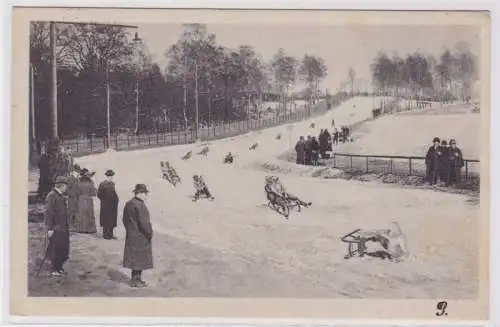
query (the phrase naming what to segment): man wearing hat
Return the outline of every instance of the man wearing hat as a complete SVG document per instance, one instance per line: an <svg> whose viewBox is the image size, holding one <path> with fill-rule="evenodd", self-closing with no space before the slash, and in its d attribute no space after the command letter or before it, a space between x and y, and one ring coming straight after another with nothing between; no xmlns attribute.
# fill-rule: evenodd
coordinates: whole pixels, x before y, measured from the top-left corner
<svg viewBox="0 0 500 327"><path fill-rule="evenodd" d="M131 274L130 287L144 287L148 285L142 279L142 270L153 269L152 242L153 231L151 225L149 211L145 203L146 196L149 192L145 184L136 184L134 191L134 197L125 204L123 215L123 222L126 232L126 236L123 262L123 266L132 270Z"/></svg>
<svg viewBox="0 0 500 327"><path fill-rule="evenodd" d="M49 243L47 250L47 256L52 263L52 269L51 276L59 277L64 271L63 266L69 257L69 240L68 203L65 194L67 187L67 178L59 175L55 180L55 188L47 195L44 217Z"/></svg>
<svg viewBox="0 0 500 327"><path fill-rule="evenodd" d="M433 140L433 145L428 149L425 160L426 167L427 173L427 179L431 186L437 184L439 173L439 169L440 157L442 154L440 143L440 138L436 136Z"/></svg>
<svg viewBox="0 0 500 327"><path fill-rule="evenodd" d="M114 235L113 231L117 224L117 214L119 199L115 189L115 185L113 181L113 177L115 174L113 170L107 170L105 173L106 179L99 184L97 194L101 204L100 207L100 224L103 229L103 238L107 240L116 239Z"/></svg>
<svg viewBox="0 0 500 327"><path fill-rule="evenodd" d="M449 143L450 145L448 153L449 171L448 170L447 186L452 185L452 183L455 187L459 187L461 182L461 168L465 166L462 151L457 147L455 139L451 139Z"/></svg>

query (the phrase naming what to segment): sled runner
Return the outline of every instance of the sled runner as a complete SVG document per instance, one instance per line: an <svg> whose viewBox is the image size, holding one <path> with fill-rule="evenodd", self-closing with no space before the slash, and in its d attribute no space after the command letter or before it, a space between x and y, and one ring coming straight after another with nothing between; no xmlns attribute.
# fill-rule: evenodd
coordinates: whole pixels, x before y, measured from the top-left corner
<svg viewBox="0 0 500 327"><path fill-rule="evenodd" d="M281 196L272 201L267 197L268 201L267 206L276 211L280 214L284 216L288 219L291 210L298 211L296 212L301 212L302 205L298 199L297 200L293 200L286 197Z"/></svg>
<svg viewBox="0 0 500 327"><path fill-rule="evenodd" d="M366 242L370 241L379 243L383 248L387 250L389 240L378 233L383 230L373 231L362 231L361 229L357 229L345 235L340 239L344 242L348 244L347 254L344 257L344 259L349 259L355 256L362 257L367 256L367 251ZM385 256L390 259L392 255L386 254ZM382 256L382 253L379 253L378 256ZM389 230L384 230L384 233L388 231ZM384 251L377 251L382 252Z"/></svg>
<svg viewBox="0 0 500 327"><path fill-rule="evenodd" d="M361 229L357 229L353 231L352 232L345 235L341 238L342 241L348 244L347 253L344 257L344 259L348 259L353 257L357 255L360 257L363 257L365 253L366 248L362 239L359 232L361 231Z"/></svg>

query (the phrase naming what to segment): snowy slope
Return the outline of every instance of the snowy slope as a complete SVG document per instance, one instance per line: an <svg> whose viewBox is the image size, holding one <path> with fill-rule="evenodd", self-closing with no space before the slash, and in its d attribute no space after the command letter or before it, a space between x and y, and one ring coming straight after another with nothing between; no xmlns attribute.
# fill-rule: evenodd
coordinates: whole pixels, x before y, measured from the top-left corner
<svg viewBox="0 0 500 327"><path fill-rule="evenodd" d="M108 153L78 158L79 164L97 171L96 182L100 182L106 169L115 169L121 211L125 201L132 197L132 190L135 183L146 183L151 191L147 201L155 232L154 243L155 269L146 273L145 279L153 286L142 294L146 296L246 296L341 297L451 297L456 298L475 297L477 290L477 248L476 241L478 207L466 203L466 197L424 190L402 189L355 182L300 177L301 167L290 166L291 174L281 176L288 191L314 203L312 207L291 215L288 221L265 206L264 183L265 173L256 168L255 162L271 161L277 163L275 158L291 146L300 135L317 135L320 128L330 128L332 118L337 126L356 123L371 116L373 98L354 98L321 117L287 126L277 127L211 143L208 157L197 156L201 145L185 145L156 149ZM358 228L384 228L392 221L398 221L408 238L412 258L394 268L394 264L377 259L343 259L347 247L338 239L344 234ZM171 263L172 239L179 240L202 251L217 251L224 271L216 270L211 263L195 254ZM204 200L193 203L190 197L193 193L192 174L202 174L216 199L212 202ZM159 160L169 160L177 170L184 182L176 188L160 179ZM121 267L120 245L101 242L98 248L115 254L107 256L109 268L129 273ZM233 166L222 164L223 156L230 151L239 156ZM182 161L181 157L192 149L194 156L188 161ZM108 294L119 295L128 290L122 287ZM123 240L125 232L120 225L116 234ZM247 149L256 141L258 145L254 152ZM279 132L284 136L280 140L274 139ZM168 277L167 271L173 271L174 277ZM453 233L447 231L449 226L454 226ZM309 128L314 120L316 128Z"/></svg>
<svg viewBox="0 0 500 327"><path fill-rule="evenodd" d="M462 149L465 157L473 159L479 159L480 143L480 114L402 115L397 114L385 116L373 121L367 122L353 132L354 143L340 145L337 151L343 153L415 156L424 156L434 137L439 137L448 141L452 138L457 139L457 146Z"/></svg>

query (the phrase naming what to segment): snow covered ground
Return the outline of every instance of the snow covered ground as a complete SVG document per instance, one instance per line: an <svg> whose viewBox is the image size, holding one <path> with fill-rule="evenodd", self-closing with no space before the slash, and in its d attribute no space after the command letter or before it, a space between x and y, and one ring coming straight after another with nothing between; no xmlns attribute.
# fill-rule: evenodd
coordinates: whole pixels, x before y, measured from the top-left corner
<svg viewBox="0 0 500 327"><path fill-rule="evenodd" d="M445 107L442 112L434 108L383 116L378 119L364 123L355 130L352 134L354 141L353 143L339 145L337 151L343 153L382 155L425 156L427 150L435 136L448 141L452 138L456 139L458 147L462 149L465 158L474 159L480 159L480 130L481 118L479 113L465 113L461 105Z"/></svg>
<svg viewBox="0 0 500 327"><path fill-rule="evenodd" d="M184 145L137 151L105 153L76 159L79 164L97 172L95 183L101 182L105 169L114 168L121 211L125 202L131 198L135 183L146 183L151 192L147 201L155 233L153 240L155 269L146 272L144 277L151 287L139 290L129 289L126 284L128 270L121 268L124 234L120 221L117 231L118 241L107 241L85 235L72 236L72 255L67 267L83 278L72 277L70 270L68 283L52 284L46 287L30 280L30 295L108 296L191 296L376 298L476 298L478 289L477 243L479 206L470 203L469 197L426 190L403 189L375 183L311 178L303 172L315 169L282 162L275 158L292 146L300 135L317 135L320 128L330 128L332 118L337 126L352 124L371 117L373 98L354 98L323 116L312 120L268 129L210 143L208 157L196 156L202 145ZM355 229L387 228L392 221L398 222L408 239L410 258L400 264L373 258L354 258L345 261L346 246L339 238ZM289 192L313 203L312 207L291 213L289 221L265 206L264 177L268 174L260 169L265 163L283 167L287 174L278 174ZM191 202L193 174L202 174L215 198L213 202L203 200ZM160 178L160 160L169 160L182 178L182 184L175 188ZM223 165L223 156L230 151L238 157L233 165ZM191 149L194 156L186 162L180 158ZM254 152L248 149L256 141L258 145Z"/></svg>

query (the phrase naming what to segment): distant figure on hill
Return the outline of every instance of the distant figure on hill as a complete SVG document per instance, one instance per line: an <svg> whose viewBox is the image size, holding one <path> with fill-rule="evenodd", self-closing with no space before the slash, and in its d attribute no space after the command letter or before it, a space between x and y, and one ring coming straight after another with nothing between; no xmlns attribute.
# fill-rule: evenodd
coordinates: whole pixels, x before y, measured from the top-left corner
<svg viewBox="0 0 500 327"><path fill-rule="evenodd" d="M254 150L258 147L258 143L254 143L249 149L250 151Z"/></svg>
<svg viewBox="0 0 500 327"><path fill-rule="evenodd" d="M192 151L188 151L182 158L182 160L186 160L190 159L192 155Z"/></svg>
<svg viewBox="0 0 500 327"><path fill-rule="evenodd" d="M226 164L232 164L234 161L234 157L230 151L224 158L224 161L222 161Z"/></svg>
<svg viewBox="0 0 500 327"><path fill-rule="evenodd" d="M203 156L207 156L208 152L209 152L209 148L208 146L204 146L200 152L198 154Z"/></svg>

